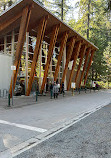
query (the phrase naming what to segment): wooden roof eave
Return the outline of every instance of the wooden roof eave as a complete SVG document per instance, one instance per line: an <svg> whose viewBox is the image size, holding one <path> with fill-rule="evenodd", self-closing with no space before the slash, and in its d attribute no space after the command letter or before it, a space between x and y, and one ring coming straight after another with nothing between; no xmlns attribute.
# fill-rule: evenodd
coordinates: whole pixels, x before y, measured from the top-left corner
<svg viewBox="0 0 111 158"><path fill-rule="evenodd" d="M85 44L86 44L90 47L91 47L96 50L98 49L95 45L83 37L69 26L58 18L45 8L39 4L36 0L19 0L18 2L14 4L5 11L0 15L0 24L1 22L1 21L5 20L8 15L10 16L11 15L15 12L16 13L18 13L18 11L26 6L31 4L32 3L34 4L34 8L32 9L32 13L29 27L30 29L30 27L34 21L34 18L36 22L38 20L37 18L41 19L40 18L39 12L41 11L44 13L41 13L45 16L49 15L49 21L47 25L47 29L46 31L47 33L49 29L50 30L51 26L52 27L54 23L55 24L60 23L61 25L61 29L60 27L59 35L58 35L59 37L61 33L62 34L64 31L68 31L70 32L69 34L69 38L73 37L74 36L78 36L77 41L83 40ZM10 29L10 26L7 30L3 31L5 32L10 31L8 30L12 29L12 26L15 27L12 25ZM47 35L50 39L50 35L51 34ZM18 27L18 24L15 26ZM35 31L35 35L36 37L36 33ZM60 39L58 38L58 42ZM39 9L39 11L36 10ZM53 23L52 25L52 20L53 22ZM37 31L37 29L34 30ZM38 15L39 17L36 16ZM30 32L32 32L31 30Z"/></svg>

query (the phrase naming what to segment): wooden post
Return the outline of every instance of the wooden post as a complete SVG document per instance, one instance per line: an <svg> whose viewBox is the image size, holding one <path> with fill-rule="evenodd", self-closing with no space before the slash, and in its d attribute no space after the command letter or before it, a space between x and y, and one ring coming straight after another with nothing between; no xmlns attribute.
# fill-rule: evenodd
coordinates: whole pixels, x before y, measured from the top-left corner
<svg viewBox="0 0 111 158"><path fill-rule="evenodd" d="M13 60L14 52L14 40L15 42L14 30L12 32L12 37L11 44L12 42L11 48L11 52L12 58ZM12 64L13 66L13 62L12 60Z"/></svg>
<svg viewBox="0 0 111 158"><path fill-rule="evenodd" d="M33 57L33 61L32 62L30 75L28 84L28 88L26 94L28 96L29 96L31 91L32 85L34 78L34 76L35 72L38 59L41 49L41 47L45 31L48 18L48 16L44 17L43 17L40 22L38 29L37 37L36 44Z"/></svg>
<svg viewBox="0 0 111 158"><path fill-rule="evenodd" d="M21 57L24 43L25 39L25 37L27 29L28 26L31 13L31 9L30 11L28 7L27 7L23 10L22 15L20 26L18 41L17 46L15 57L15 60L14 65L16 66L16 70L14 71L12 75L13 77L13 90L14 90L17 78L17 76L19 69ZM9 92L11 97L12 97L12 77L11 79L10 88Z"/></svg>
<svg viewBox="0 0 111 158"><path fill-rule="evenodd" d="M83 78L86 67L88 60L89 54L91 50L91 48L88 48L86 54L86 56L84 64L83 69L79 83L79 88L80 88L82 80L83 80Z"/></svg>
<svg viewBox="0 0 111 158"><path fill-rule="evenodd" d="M5 34L4 39L4 54L8 54L7 53L6 47L8 46L6 46L7 44L7 36Z"/></svg>
<svg viewBox="0 0 111 158"><path fill-rule="evenodd" d="M66 60L65 67L63 72L62 81L60 82L63 83L64 82L66 74L68 69L68 65L70 61L72 53L74 48L75 42L75 37L72 37L69 43L68 51L67 52L68 56ZM62 87L62 85L61 83L61 87Z"/></svg>
<svg viewBox="0 0 111 158"><path fill-rule="evenodd" d="M28 57L29 47L28 43L29 45L29 32L27 32L26 35L26 60L25 58L26 64L26 66L25 70L26 68L25 72L26 76L25 74L25 95L28 87Z"/></svg>
<svg viewBox="0 0 111 158"><path fill-rule="evenodd" d="M41 94L42 92L44 89L44 88L46 81L47 77L50 64L51 59L55 45L57 38L60 26L60 23L59 25L55 25L53 29L52 34L50 39L50 43L48 53L48 57L47 62L45 66L45 68L43 80L41 88L41 92L40 90Z"/></svg>
<svg viewBox="0 0 111 158"><path fill-rule="evenodd" d="M74 54L75 52L74 57L74 59L72 69L70 75L68 84L67 89L68 90L69 90L71 83L71 82L73 75L76 64L77 58L78 58L81 46L81 43L83 42L79 41L78 41L76 45L76 48Z"/></svg>
<svg viewBox="0 0 111 158"><path fill-rule="evenodd" d="M93 50L92 49L90 58L89 62L86 73L84 83L84 87L86 85L86 81L87 81L88 74L92 61L94 54L95 50Z"/></svg>
<svg viewBox="0 0 111 158"><path fill-rule="evenodd" d="M86 45L82 45L80 53L80 60L78 68L75 79L75 83L76 83L80 72L80 70L83 60L86 50L87 46Z"/></svg>
<svg viewBox="0 0 111 158"><path fill-rule="evenodd" d="M57 79L58 74L61 60L62 60L63 52L65 48L68 37L68 32L65 32L63 35L61 43L60 50L57 63L54 76L54 81L58 80Z"/></svg>
<svg viewBox="0 0 111 158"><path fill-rule="evenodd" d="M62 62L62 74L61 75L62 75L65 68L65 64L66 64L66 58L68 57L66 55L67 52L66 53L67 49L66 46L65 46L64 52L63 52L63 60L62 60L63 62ZM67 90L67 81L66 81L66 75L64 80L64 90ZM60 81L59 83L61 83L61 80ZM62 79L62 76L61 76L61 79ZM63 84L60 84L60 86ZM60 87L60 88L62 88ZM61 90L61 89L60 89Z"/></svg>
<svg viewBox="0 0 111 158"><path fill-rule="evenodd" d="M40 70L39 79L39 90L41 86L41 70L42 58L42 48L40 51L40 62L39 67L40 65L39 72Z"/></svg>
<svg viewBox="0 0 111 158"><path fill-rule="evenodd" d="M12 38L11 43L12 43L11 47L11 51L12 61L12 66L14 63L14 44L15 38L14 29L12 32Z"/></svg>

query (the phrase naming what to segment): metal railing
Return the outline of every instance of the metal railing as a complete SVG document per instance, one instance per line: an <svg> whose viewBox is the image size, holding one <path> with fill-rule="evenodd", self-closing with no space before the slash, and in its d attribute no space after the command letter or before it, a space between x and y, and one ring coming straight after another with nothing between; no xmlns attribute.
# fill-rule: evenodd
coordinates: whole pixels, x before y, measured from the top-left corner
<svg viewBox="0 0 111 158"><path fill-rule="evenodd" d="M8 98L8 90L6 89L1 90L0 88L0 98Z"/></svg>

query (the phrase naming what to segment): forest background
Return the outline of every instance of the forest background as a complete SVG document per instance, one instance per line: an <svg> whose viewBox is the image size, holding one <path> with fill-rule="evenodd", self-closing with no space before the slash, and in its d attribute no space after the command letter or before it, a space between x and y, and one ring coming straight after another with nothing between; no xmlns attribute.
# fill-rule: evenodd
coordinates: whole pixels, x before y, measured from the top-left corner
<svg viewBox="0 0 111 158"><path fill-rule="evenodd" d="M98 81L98 82L102 87L107 88L111 88L111 0L37 0L39 3L45 7L59 18L65 22L66 23L83 36L96 45L99 49L95 54L94 57L93 61L89 74L87 83L90 83L91 79L93 81ZM15 2L17 2L17 0L0 0L0 12L1 12L6 9L10 6Z"/></svg>

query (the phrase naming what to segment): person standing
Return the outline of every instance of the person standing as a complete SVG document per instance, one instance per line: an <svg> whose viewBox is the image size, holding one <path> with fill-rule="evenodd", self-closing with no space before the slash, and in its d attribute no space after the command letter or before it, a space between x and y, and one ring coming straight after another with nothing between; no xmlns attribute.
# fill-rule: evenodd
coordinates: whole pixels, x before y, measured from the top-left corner
<svg viewBox="0 0 111 158"><path fill-rule="evenodd" d="M37 80L36 91L39 95L39 85Z"/></svg>
<svg viewBox="0 0 111 158"><path fill-rule="evenodd" d="M53 84L51 82L50 87L50 94L52 100L53 92Z"/></svg>
<svg viewBox="0 0 111 158"><path fill-rule="evenodd" d="M62 87L61 92L63 95L63 97L65 93L64 90L64 82L62 82Z"/></svg>
<svg viewBox="0 0 111 158"><path fill-rule="evenodd" d="M56 97L56 83L54 82L53 90L54 100Z"/></svg>
<svg viewBox="0 0 111 158"><path fill-rule="evenodd" d="M56 98L58 98L59 88L57 83L56 86Z"/></svg>

